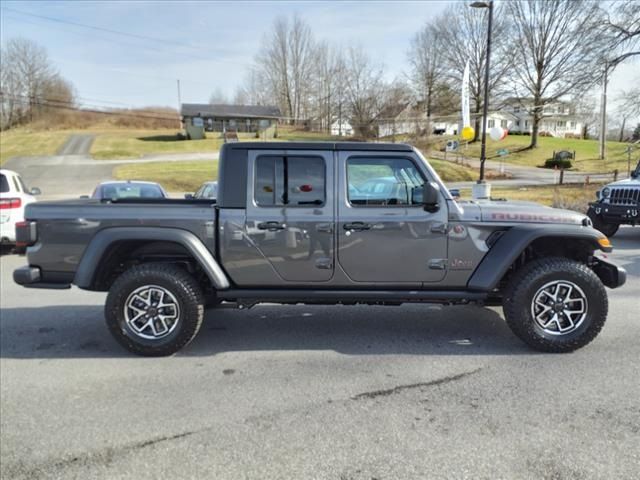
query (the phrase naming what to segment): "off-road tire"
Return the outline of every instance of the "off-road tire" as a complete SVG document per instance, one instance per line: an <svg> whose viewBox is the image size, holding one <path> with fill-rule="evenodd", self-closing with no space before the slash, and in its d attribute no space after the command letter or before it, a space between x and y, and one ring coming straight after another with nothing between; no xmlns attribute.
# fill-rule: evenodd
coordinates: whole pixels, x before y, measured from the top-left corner
<svg viewBox="0 0 640 480"><path fill-rule="evenodd" d="M553 257L532 261L517 271L511 279L503 297L503 309L507 323L514 334L531 347L542 352L561 353L572 352L588 344L598 335L606 320L608 309L608 298L603 284L594 272L584 264L570 259ZM550 335L535 321L531 306L535 296L541 287L556 280L562 280L570 282L581 288L588 300L586 316L577 329L562 335Z"/></svg>
<svg viewBox="0 0 640 480"><path fill-rule="evenodd" d="M190 274L176 265L157 263L149 263L132 267L119 276L110 288L105 305L105 317L108 328L116 340L124 347L131 352L143 356L168 356L174 354L191 342L198 332L203 321L205 300L198 284ZM137 289L147 285L157 285L170 292L178 302L179 308L179 315L174 330L164 338L154 339L140 338L127 324L125 318L125 304L129 295Z"/></svg>
<svg viewBox="0 0 640 480"><path fill-rule="evenodd" d="M594 228L598 230L608 237L613 237L619 229L620 224L611 223L607 223L598 215L591 209L586 213L591 220Z"/></svg>

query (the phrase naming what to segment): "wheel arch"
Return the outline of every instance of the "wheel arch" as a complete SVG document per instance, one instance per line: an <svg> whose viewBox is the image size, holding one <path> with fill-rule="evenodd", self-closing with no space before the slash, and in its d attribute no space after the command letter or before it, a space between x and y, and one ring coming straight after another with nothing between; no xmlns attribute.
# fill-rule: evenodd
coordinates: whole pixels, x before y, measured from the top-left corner
<svg viewBox="0 0 640 480"><path fill-rule="evenodd" d="M162 254L166 256L184 257L192 260L204 273L215 289L223 290L229 288L230 284L226 275L221 267L211 253L199 238L189 231L175 228L141 227L115 227L102 230L95 235L85 250L83 254L75 274L73 283L80 288L92 290L105 290L104 285L99 285L101 279L105 278L112 266L126 255L126 258L134 258L138 254Z"/></svg>
<svg viewBox="0 0 640 480"><path fill-rule="evenodd" d="M555 225L544 225L526 226L522 225L506 230L493 245L470 277L467 286L470 290L485 291L491 291L497 288L502 280L509 272L512 267L528 252L532 252L540 256L558 256L585 261L597 250L609 252L612 248L601 245L598 240L607 239L602 233L590 227Z"/></svg>

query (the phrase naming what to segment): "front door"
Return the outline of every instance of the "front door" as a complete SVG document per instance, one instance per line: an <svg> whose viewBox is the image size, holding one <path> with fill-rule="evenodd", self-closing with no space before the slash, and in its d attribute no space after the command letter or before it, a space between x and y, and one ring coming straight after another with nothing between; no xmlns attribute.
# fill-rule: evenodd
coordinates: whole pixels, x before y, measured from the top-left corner
<svg viewBox="0 0 640 480"><path fill-rule="evenodd" d="M337 229L338 245L338 260L345 273L353 282L379 282L410 286L427 282L436 282L444 278L447 264L446 203L442 198L440 209L434 213L426 212L421 203L420 187L428 180L429 173L418 157L410 153L388 152L346 152L339 152L338 170L340 177L339 186L342 193L339 200Z"/></svg>
<svg viewBox="0 0 640 480"><path fill-rule="evenodd" d="M334 151L312 151L294 150L288 151L266 150L249 152L249 182L245 234L252 244L269 263L275 273L282 281L302 283L329 281L333 277L334 265L334 203L333 199Z"/></svg>

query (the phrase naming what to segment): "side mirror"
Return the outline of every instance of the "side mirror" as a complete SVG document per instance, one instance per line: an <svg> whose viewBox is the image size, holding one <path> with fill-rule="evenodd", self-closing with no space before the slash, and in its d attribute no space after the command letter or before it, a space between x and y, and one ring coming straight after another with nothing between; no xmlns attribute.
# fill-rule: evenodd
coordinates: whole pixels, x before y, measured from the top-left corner
<svg viewBox="0 0 640 480"><path fill-rule="evenodd" d="M424 210L430 213L438 212L439 208L440 192L439 186L436 183L430 182L424 184L422 188L418 188L414 190L414 199L419 200L420 195L422 202L418 201L415 203L420 203L424 206Z"/></svg>
<svg viewBox="0 0 640 480"><path fill-rule="evenodd" d="M452 197L457 200L458 199L460 198L460 190L458 189L450 189L449 191Z"/></svg>
<svg viewBox="0 0 640 480"><path fill-rule="evenodd" d="M29 193L34 196L42 195L40 194L42 193L41 191L38 187L32 187Z"/></svg>
<svg viewBox="0 0 640 480"><path fill-rule="evenodd" d="M187 192L184 196L184 198L189 200L190 199L195 199L194 194L188 193Z"/></svg>

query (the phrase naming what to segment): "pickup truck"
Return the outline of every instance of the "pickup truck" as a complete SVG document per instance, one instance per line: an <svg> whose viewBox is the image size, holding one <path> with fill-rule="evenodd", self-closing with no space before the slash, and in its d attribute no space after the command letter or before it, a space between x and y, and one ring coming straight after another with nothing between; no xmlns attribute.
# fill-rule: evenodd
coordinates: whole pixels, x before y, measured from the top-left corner
<svg viewBox="0 0 640 480"><path fill-rule="evenodd" d="M602 255L613 247L584 214L545 207L534 203L495 201L456 201L421 153L407 144L242 142L225 144L220 151L218 199L81 199L28 205L25 222L17 227L18 240L27 245L28 265L14 271L14 280L25 287L66 289L73 285L82 289L108 292L105 309L106 324L118 342L133 353L151 356L173 355L195 337L203 321L205 308L233 307L247 308L263 302L287 304L399 305L408 302L502 306L508 325L517 336L533 348L549 352L567 352L582 347L595 338L605 323L608 306L606 287L615 288L624 284L627 273Z"/></svg>

